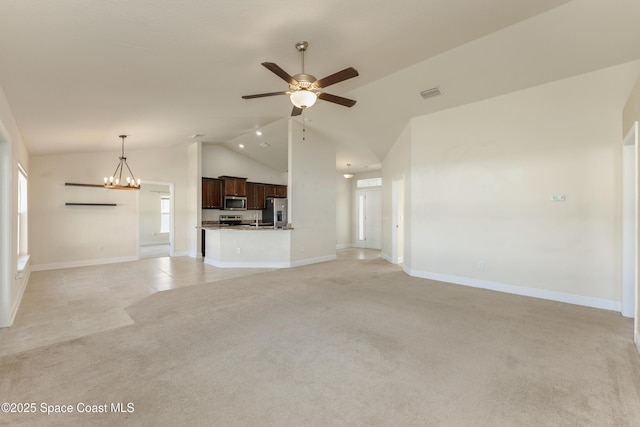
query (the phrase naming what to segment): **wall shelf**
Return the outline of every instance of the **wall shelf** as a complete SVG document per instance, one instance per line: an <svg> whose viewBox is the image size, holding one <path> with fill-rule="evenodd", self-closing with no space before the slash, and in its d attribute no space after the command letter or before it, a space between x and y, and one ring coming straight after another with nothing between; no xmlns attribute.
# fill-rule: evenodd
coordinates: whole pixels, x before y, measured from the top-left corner
<svg viewBox="0 0 640 427"><path fill-rule="evenodd" d="M117 206L117 204L113 203L79 203L71 202L67 202L66 201L65 206Z"/></svg>
<svg viewBox="0 0 640 427"><path fill-rule="evenodd" d="M75 186L88 187L105 188L104 185L98 184L92 184L74 183L65 183L65 186Z"/></svg>

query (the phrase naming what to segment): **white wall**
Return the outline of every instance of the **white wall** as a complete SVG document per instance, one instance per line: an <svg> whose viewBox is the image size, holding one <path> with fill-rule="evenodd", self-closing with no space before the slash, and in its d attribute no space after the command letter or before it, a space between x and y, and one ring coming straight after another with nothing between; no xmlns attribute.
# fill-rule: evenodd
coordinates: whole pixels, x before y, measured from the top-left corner
<svg viewBox="0 0 640 427"><path fill-rule="evenodd" d="M405 252L405 269L414 275L562 300L611 309L619 309L621 271L620 213L621 205L621 126L622 108L640 69L638 61L536 87L465 106L413 119L411 134L409 206L407 219L410 253ZM566 194L566 202L551 202L553 194Z"/></svg>
<svg viewBox="0 0 640 427"><path fill-rule="evenodd" d="M216 178L223 175L242 177L246 178L252 182L257 182L286 185L287 181L287 175L279 172L253 160L239 154L221 145L209 144L203 144L202 149L202 173L204 177Z"/></svg>
<svg viewBox="0 0 640 427"><path fill-rule="evenodd" d="M88 183L100 183L104 175L111 172L118 160L118 153L87 153L35 156L31 158L31 173L29 179L30 230L32 262L35 268L44 269L136 259L138 255L139 232L138 217L138 192L64 186L65 182ZM187 170L187 146L175 146L169 148L137 150L127 149L128 162L136 176L142 179L143 187L145 180L174 183L174 255L188 254L190 241ZM117 203L116 207L67 207L64 202L103 203Z"/></svg>
<svg viewBox="0 0 640 427"><path fill-rule="evenodd" d="M335 144L325 139L311 129L306 130L306 140L302 142L302 127L296 120L290 119L289 155L289 180L288 187L290 204L289 205L290 221L295 229L291 234L291 259L293 264L323 260L336 259L336 197Z"/></svg>
<svg viewBox="0 0 640 427"><path fill-rule="evenodd" d="M14 118L3 91L0 87L0 327L10 326L13 321L29 277L30 269L28 265L19 276L17 266L17 187L18 161L22 164L28 175L30 167L28 151L22 140Z"/></svg>

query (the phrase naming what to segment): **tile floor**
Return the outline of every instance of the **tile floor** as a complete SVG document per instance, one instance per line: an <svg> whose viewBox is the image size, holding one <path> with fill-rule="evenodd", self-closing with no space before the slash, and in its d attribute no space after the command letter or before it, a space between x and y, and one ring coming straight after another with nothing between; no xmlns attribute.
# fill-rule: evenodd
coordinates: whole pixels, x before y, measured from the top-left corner
<svg viewBox="0 0 640 427"><path fill-rule="evenodd" d="M156 292L271 271L267 269L223 269L204 264L202 260L189 257L160 257L122 263L32 272L14 323L10 328L0 328L0 356L11 354L127 325L134 323L126 311L126 307L143 299ZM380 256L380 251L367 249L349 248L338 251L338 259L372 259Z"/></svg>

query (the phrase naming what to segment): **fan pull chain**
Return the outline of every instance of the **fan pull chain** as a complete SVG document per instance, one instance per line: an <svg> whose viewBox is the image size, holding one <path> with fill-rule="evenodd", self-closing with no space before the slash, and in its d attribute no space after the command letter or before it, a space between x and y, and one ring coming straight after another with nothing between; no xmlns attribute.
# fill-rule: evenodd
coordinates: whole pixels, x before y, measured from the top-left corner
<svg viewBox="0 0 640 427"><path fill-rule="evenodd" d="M303 131L302 137L302 141L305 142L306 124L305 118L304 115L305 110L303 107L302 112L302 117L303 127L302 131Z"/></svg>

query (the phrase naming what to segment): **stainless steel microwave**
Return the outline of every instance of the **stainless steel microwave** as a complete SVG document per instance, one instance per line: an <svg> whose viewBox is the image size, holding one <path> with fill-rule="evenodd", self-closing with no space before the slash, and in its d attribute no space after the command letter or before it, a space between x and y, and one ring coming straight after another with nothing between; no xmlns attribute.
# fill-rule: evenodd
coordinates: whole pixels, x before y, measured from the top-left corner
<svg viewBox="0 0 640 427"><path fill-rule="evenodd" d="M247 210L247 198L242 196L224 196L224 201L223 210Z"/></svg>

